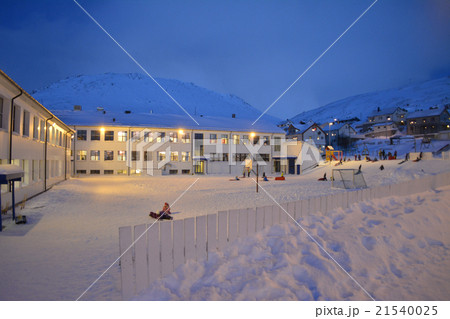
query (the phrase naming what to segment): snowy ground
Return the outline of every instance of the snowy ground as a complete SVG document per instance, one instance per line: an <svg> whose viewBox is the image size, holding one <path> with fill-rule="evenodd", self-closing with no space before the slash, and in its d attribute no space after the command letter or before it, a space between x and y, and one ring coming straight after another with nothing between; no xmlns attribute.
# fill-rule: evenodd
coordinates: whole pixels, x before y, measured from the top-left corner
<svg viewBox="0 0 450 319"><path fill-rule="evenodd" d="M102 176L73 179L56 186L50 191L27 202L24 210L19 212L28 216L28 225L9 225L0 236L0 300L75 300L118 257L118 227L151 222L147 212L161 209L165 201L172 203L197 177L193 176L137 177ZM336 255L375 297L381 299L449 299L450 293L439 284L447 282L450 266L447 250L450 246L449 235L443 231L449 227L448 213L450 188L440 192L431 192L408 198L394 198L361 204L348 211L337 210L332 216L304 221L314 236ZM227 263L218 255L206 264L191 262L178 270L177 275L155 285L141 298L174 299L205 299L205 295L220 299L363 299L367 297L346 281L346 276L321 254L295 227L276 226L249 239L245 244L232 245L225 253ZM175 219L216 212L222 210L269 205L271 201L263 192L255 193L255 184L250 178L231 183L228 176L202 176L172 209ZM450 161L434 160L398 165L398 161L384 161L385 171L378 170L381 163L351 162L338 168L356 168L361 164L368 186L374 186L414 179L424 175L450 171ZM327 193L343 191L331 189L331 182L317 182L325 171L330 177L332 166L325 166L301 176L288 176L285 182L271 181L261 184L278 202L286 202ZM118 266L114 265L83 298L89 300L120 300L120 283ZM303 288L293 282L304 282ZM239 250L246 254L237 256ZM216 288L212 288L216 283L222 283ZM336 286L329 286L336 279Z"/></svg>
<svg viewBox="0 0 450 319"><path fill-rule="evenodd" d="M371 296L377 300L448 300L450 296L450 260L449 256L450 238L448 231L450 220L448 208L450 204L450 187L441 190L405 197L395 197L352 205L349 209L339 209L325 217L310 217L299 221L302 225ZM174 274L158 281L136 299L143 300L372 300L368 295L307 237L295 223L272 226L272 227L247 238L238 240L224 251L213 255L208 261L200 262L191 261L177 269Z"/></svg>

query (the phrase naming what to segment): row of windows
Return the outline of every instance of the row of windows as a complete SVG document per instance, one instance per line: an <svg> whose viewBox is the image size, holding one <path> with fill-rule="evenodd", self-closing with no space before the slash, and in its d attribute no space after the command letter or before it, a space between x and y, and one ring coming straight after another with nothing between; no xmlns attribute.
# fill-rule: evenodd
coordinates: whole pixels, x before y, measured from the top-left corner
<svg viewBox="0 0 450 319"><path fill-rule="evenodd" d="M170 154L170 161L177 161L186 162L190 161L190 152L185 152L172 151ZM101 150L90 150L89 157L90 161L101 161ZM115 152L111 150L104 150L103 153L103 161L113 161ZM79 150L76 157L77 161L86 161L88 158L88 151L84 150ZM121 151L117 151L117 161L127 161L127 151L123 151L119 150ZM131 151L131 161L140 161L140 151ZM158 161L162 161L166 159L166 151L160 151L156 153ZM148 161L152 160L152 152L146 150L143 154L143 160Z"/></svg>
<svg viewBox="0 0 450 319"><path fill-rule="evenodd" d="M131 131L131 141L140 141L141 139L145 142L151 142L155 141L159 143L167 141L172 142L178 142L179 140L183 143L190 143L190 133L179 134L176 132L169 132L166 137L166 132L157 132L135 131ZM129 140L128 131L117 131L117 138L115 135L115 131L111 130L90 130L90 141L100 141L103 133L103 141L114 141L116 138L118 142L125 142ZM84 141L88 140L88 130L77 130L77 141Z"/></svg>
<svg viewBox="0 0 450 319"><path fill-rule="evenodd" d="M20 106L14 104L13 109L13 132L20 134L25 137L31 137L36 140L45 141L45 120L41 119L37 116L33 116L31 113L26 110L22 111ZM66 143L64 133L60 130L53 126L48 127L48 142L60 146L65 146ZM0 128L6 128L8 124L4 122L7 120L6 109L3 104L3 100L0 96Z"/></svg>
<svg viewBox="0 0 450 319"><path fill-rule="evenodd" d="M115 175L113 174L121 175L125 175L129 174L127 170L120 169L120 170L113 171L115 170L103 170L103 174L106 175ZM170 175L174 175L179 173L180 171L181 173L182 174L190 174L190 170L188 169L178 170L174 169L170 169L169 172ZM90 170L89 173L91 175L97 175L101 174L101 170ZM86 170L78 170L75 172L79 175L84 175L88 173L88 171ZM134 175L135 174L139 174L142 172L139 170L130 170L130 174Z"/></svg>
<svg viewBox="0 0 450 319"><path fill-rule="evenodd" d="M89 154L87 150L79 150L77 153L77 161L88 161L88 157L90 161L101 161L101 150L91 150ZM184 162L190 161L190 152L186 152L170 151L170 161L175 162L179 161ZM229 162L229 153L211 153L209 158L211 162L220 161ZM246 160L250 154L247 153L234 153L234 160L237 162L241 162ZM114 151L105 150L103 153L103 161L114 161ZM256 154L254 158L258 161L263 161L270 162L270 154ZM127 161L127 151L117 151L117 161ZM164 151L156 152L156 161L162 161L166 160L168 154ZM131 151L131 161L140 161L140 151ZM147 152L147 151L142 153L144 154L143 160L148 161L152 160L152 152Z"/></svg>
<svg viewBox="0 0 450 319"><path fill-rule="evenodd" d="M44 178L44 160L27 160L13 159L11 164L18 166L22 168L24 172L24 177L22 177L20 182L15 182L15 188L25 187L36 182L42 181ZM63 175L64 163L63 161L53 160L47 160L47 178L59 177ZM2 193L7 191L7 185L2 185L1 188ZM0 164L7 164L8 160L4 159L0 160Z"/></svg>
<svg viewBox="0 0 450 319"><path fill-rule="evenodd" d="M183 143L190 143L190 133L184 133L180 134L176 132L157 132L135 131L131 131L131 140L136 141L142 140L145 142L151 142L155 141L159 143L168 141L175 143L179 141ZM90 141L100 141L103 133L103 141L114 141L117 137L117 141L122 142L126 142L128 139L128 131L118 131L115 138L115 131L111 130L90 130ZM241 140L241 136L237 134L233 134L232 137L233 144L237 145L240 144L250 144L248 143L258 144L262 140L263 145L270 145L270 136L264 136L260 140L260 136L256 135L252 137L248 135L243 135ZM229 144L229 134L218 134L213 133L209 134L209 144L215 144L219 143L224 144ZM88 130L77 130L77 141L84 141L88 140ZM204 140L203 134L195 134L195 140Z"/></svg>

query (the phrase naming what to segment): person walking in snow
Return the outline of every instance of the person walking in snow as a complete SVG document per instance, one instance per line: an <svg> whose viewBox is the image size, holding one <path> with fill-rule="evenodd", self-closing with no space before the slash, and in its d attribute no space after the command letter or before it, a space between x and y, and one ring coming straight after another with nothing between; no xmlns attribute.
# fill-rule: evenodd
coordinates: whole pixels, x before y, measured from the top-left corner
<svg viewBox="0 0 450 319"><path fill-rule="evenodd" d="M247 169L248 173L248 177L250 177L251 168L249 166Z"/></svg>

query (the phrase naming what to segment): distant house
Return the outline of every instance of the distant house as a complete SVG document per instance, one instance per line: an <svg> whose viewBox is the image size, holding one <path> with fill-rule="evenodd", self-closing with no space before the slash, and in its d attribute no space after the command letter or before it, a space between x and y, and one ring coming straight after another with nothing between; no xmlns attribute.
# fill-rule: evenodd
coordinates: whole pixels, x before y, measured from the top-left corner
<svg viewBox="0 0 450 319"><path fill-rule="evenodd" d="M406 119L407 110L403 109L399 107L394 107L382 109L379 107L368 116L367 122L363 123L361 133L370 132L370 134L380 134L380 124L385 136L389 130L384 130L384 123L395 123L395 131L403 127L406 123L405 119ZM379 124L378 128L372 129L374 124Z"/></svg>
<svg viewBox="0 0 450 319"><path fill-rule="evenodd" d="M343 146L347 146L351 143L351 139L355 138L357 133L355 129L348 123L343 123L340 121L329 125L329 123L325 123L321 125L322 129L327 133L327 143L328 143L335 147Z"/></svg>
<svg viewBox="0 0 450 319"><path fill-rule="evenodd" d="M406 113L408 111L399 107L393 107L391 108L387 108L383 109L377 108L377 110L371 113L368 117L368 123L372 123L393 122L397 124L404 122Z"/></svg>
<svg viewBox="0 0 450 319"><path fill-rule="evenodd" d="M383 122L381 123L377 123L372 125L371 129L364 135L367 137L373 137L371 138L378 137L389 137L394 135L398 132L398 128L395 122Z"/></svg>
<svg viewBox="0 0 450 319"><path fill-rule="evenodd" d="M326 139L326 134L324 130L315 122L310 121L306 123L302 122L295 124L295 127L292 123L287 129L286 139L290 140L294 140L314 143L320 150L324 150L327 142Z"/></svg>
<svg viewBox="0 0 450 319"><path fill-rule="evenodd" d="M409 114L407 118L407 133L411 135L437 134L438 132L450 130L450 114L448 108L441 106L443 107L432 107L427 110L420 111L414 112Z"/></svg>

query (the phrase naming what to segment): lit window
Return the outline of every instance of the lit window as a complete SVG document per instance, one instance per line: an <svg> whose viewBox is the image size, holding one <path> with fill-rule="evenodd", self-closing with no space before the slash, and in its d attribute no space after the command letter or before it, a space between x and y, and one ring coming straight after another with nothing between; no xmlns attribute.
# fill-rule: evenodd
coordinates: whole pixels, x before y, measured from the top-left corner
<svg viewBox="0 0 450 319"><path fill-rule="evenodd" d="M178 161L178 153L177 151L173 151L172 153L171 151L171 161Z"/></svg>
<svg viewBox="0 0 450 319"><path fill-rule="evenodd" d="M126 142L127 140L127 133L129 132L125 131L119 131L118 134L118 141L121 142Z"/></svg>
<svg viewBox="0 0 450 319"><path fill-rule="evenodd" d="M217 134L210 134L210 143L212 144L216 144L217 142Z"/></svg>
<svg viewBox="0 0 450 319"><path fill-rule="evenodd" d="M100 131L98 130L91 130L91 141L98 140L96 141L100 141Z"/></svg>
<svg viewBox="0 0 450 319"><path fill-rule="evenodd" d="M104 140L107 141L114 141L114 131L105 131L105 135Z"/></svg>
<svg viewBox="0 0 450 319"><path fill-rule="evenodd" d="M240 144L240 137L239 135L233 134L233 144L236 145Z"/></svg>
<svg viewBox="0 0 450 319"><path fill-rule="evenodd" d="M78 152L77 150L77 160L80 161L85 161L87 158L87 151L83 150L79 150Z"/></svg>
<svg viewBox="0 0 450 319"><path fill-rule="evenodd" d="M126 151L120 150L118 152L118 161L126 161Z"/></svg>
<svg viewBox="0 0 450 319"><path fill-rule="evenodd" d="M131 131L131 139L135 141L138 141L140 138L140 131Z"/></svg>
<svg viewBox="0 0 450 319"><path fill-rule="evenodd" d="M106 151L105 149L104 154L104 160L107 161L112 161L114 158L114 151Z"/></svg>
<svg viewBox="0 0 450 319"><path fill-rule="evenodd" d="M164 151L159 151L161 152L157 152L157 156L159 161L164 161L166 158L166 152Z"/></svg>
<svg viewBox="0 0 450 319"><path fill-rule="evenodd" d="M93 161L99 161L100 159L100 151L98 150L91 150L90 153L90 160Z"/></svg>
<svg viewBox="0 0 450 319"><path fill-rule="evenodd" d="M190 143L190 133L183 133L181 136L182 142L185 143Z"/></svg>
<svg viewBox="0 0 450 319"><path fill-rule="evenodd" d="M174 143L178 142L178 133L176 132L170 132L169 135L169 140L170 142L174 142Z"/></svg>
<svg viewBox="0 0 450 319"><path fill-rule="evenodd" d="M228 144L228 135L226 134L222 134L221 137L221 143L224 144Z"/></svg>
<svg viewBox="0 0 450 319"><path fill-rule="evenodd" d="M157 143L159 143L164 142L165 136L165 132L162 132L158 133L157 139L156 137Z"/></svg>
<svg viewBox="0 0 450 319"><path fill-rule="evenodd" d="M181 152L181 161L184 162L188 162L190 159L190 152Z"/></svg>
<svg viewBox="0 0 450 319"><path fill-rule="evenodd" d="M77 130L77 140L81 141L85 141L87 136L87 130Z"/></svg>

